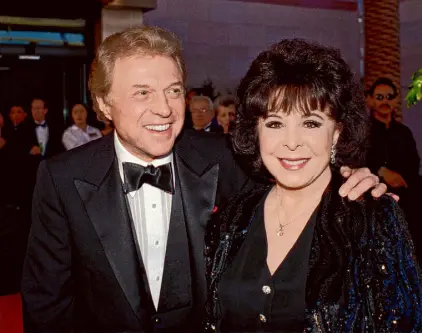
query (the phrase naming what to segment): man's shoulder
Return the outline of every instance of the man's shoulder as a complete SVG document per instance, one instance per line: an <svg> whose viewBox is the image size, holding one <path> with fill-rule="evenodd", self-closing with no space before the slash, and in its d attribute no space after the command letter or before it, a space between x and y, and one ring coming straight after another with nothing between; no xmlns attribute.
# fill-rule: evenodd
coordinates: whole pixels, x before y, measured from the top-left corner
<svg viewBox="0 0 422 333"><path fill-rule="evenodd" d="M404 133L408 135L412 135L412 132L410 128L406 125L404 123L395 121L394 123L396 128L402 133Z"/></svg>
<svg viewBox="0 0 422 333"><path fill-rule="evenodd" d="M113 141L108 137L104 137L93 141L60 154L47 159L45 162L49 169L59 171L64 171L68 172L72 174L78 173L82 171L87 168L91 167L91 163L94 156L103 151L109 151L110 149L114 149L113 145Z"/></svg>

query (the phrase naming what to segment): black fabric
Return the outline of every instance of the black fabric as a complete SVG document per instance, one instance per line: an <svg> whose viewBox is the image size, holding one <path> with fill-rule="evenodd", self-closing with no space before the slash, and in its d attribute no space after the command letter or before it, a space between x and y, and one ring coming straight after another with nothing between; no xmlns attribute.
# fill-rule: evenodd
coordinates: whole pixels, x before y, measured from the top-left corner
<svg viewBox="0 0 422 333"><path fill-rule="evenodd" d="M169 237L170 246L167 258L171 272L164 277L165 283L162 287L166 301L156 313L151 310L151 298L136 244L115 154L112 134L42 162L39 169L37 183L34 194L33 218L22 282L22 293L25 326L28 332L161 332L200 332L198 325L203 316L206 293L203 254L205 228L216 206L220 206L241 189L253 185L236 165L223 137L187 131L178 138L174 151L174 162L180 189L179 198L173 198L174 210L170 219L181 225L184 218L186 238L182 227L177 229L175 235ZM179 246L187 243L189 247L189 253ZM181 280L179 288L170 284ZM192 285L189 289L189 279Z"/></svg>
<svg viewBox="0 0 422 333"><path fill-rule="evenodd" d="M370 138L371 146L368 152L368 166L374 174L378 174L379 168L384 167L400 174L406 182L408 187L395 188L388 186L388 191L399 195L400 199L399 204L405 212L411 234L415 242L419 262L422 263L422 227L420 221L420 215L419 208L422 204L422 197L420 194L419 181L419 175L420 159L414 138L409 128L405 125L392 120L388 129L385 124L373 118L371 128L371 134Z"/></svg>
<svg viewBox="0 0 422 333"><path fill-rule="evenodd" d="M169 163L156 167L152 165L144 166L138 164L127 162L123 162L123 170L125 178L125 191L130 192L135 191L142 187L143 184L146 183L162 190L169 193L174 194L174 187L173 180L171 163Z"/></svg>
<svg viewBox="0 0 422 333"><path fill-rule="evenodd" d="M48 128L48 140L45 147L44 151L44 155L38 157L38 164L43 160L54 156L66 151L63 145L62 141L62 137L64 129L63 130L62 126L56 123L51 123L48 119L40 126ZM32 121L32 130L34 134L37 141L37 145L39 145L36 134L36 129L39 125Z"/></svg>
<svg viewBox="0 0 422 333"><path fill-rule="evenodd" d="M415 260L413 244L408 232L402 212L395 201L387 195L375 200L370 194L365 194L360 201L350 201L339 196L338 191L344 179L334 171L331 183L323 195L318 211L312 242L306 288L305 332L365 333L376 332L422 332L422 293L421 272ZM267 189L257 188L251 191L246 191L232 200L221 214L221 219L209 225L206 236L206 267L209 274L209 291L206 309L205 332L214 332L219 319L219 283L225 271L233 261L246 238L251 226L251 219Z"/></svg>
<svg viewBox="0 0 422 333"><path fill-rule="evenodd" d="M304 326L304 318L306 306L305 295L309 258L316 219L316 211L312 216L294 245L272 276L266 262L268 248L264 220L264 210L265 196L261 201L253 218L249 232L235 259L224 274L221 280L219 288L221 316L220 330L225 333L242 331L253 332L303 332ZM260 315L265 316L265 322L261 321ZM264 293L263 287L267 287L268 294Z"/></svg>
<svg viewBox="0 0 422 333"><path fill-rule="evenodd" d="M410 186L415 185L419 174L420 160L414 138L409 128L404 125L393 120L388 128L382 122L372 119L370 142L370 148L368 152L368 166L374 174L378 174L378 170L383 166L400 174ZM394 189L390 188L388 189L394 191Z"/></svg>
<svg viewBox="0 0 422 333"><path fill-rule="evenodd" d="M193 303L192 288L191 257L187 233L187 229L184 212L180 182L177 165L175 168L176 180L175 179L176 187L172 202L171 214L162 282L158 308L153 318L155 328L162 330L171 332L178 329L180 330L185 326L187 331L190 326L194 327L199 325L196 318L191 315Z"/></svg>
<svg viewBox="0 0 422 333"><path fill-rule="evenodd" d="M2 134L6 142L3 151L5 164L3 170L6 174L5 181L2 185L0 190L6 193L5 199L8 203L29 209L35 180L36 166L36 162L30 154L31 148L37 145L37 140L35 135L29 122L25 121L17 126L7 126L3 129Z"/></svg>
<svg viewBox="0 0 422 333"><path fill-rule="evenodd" d="M29 123L25 121L17 126L12 126L8 123L2 130L2 136L6 142L5 146L0 150L0 251L0 270L2 271L0 279L0 293L5 294L14 293L19 291L23 261L31 220L30 216L32 193L35 182L36 165L34 163L34 159L30 154L30 150L36 143L36 138L33 134Z"/></svg>

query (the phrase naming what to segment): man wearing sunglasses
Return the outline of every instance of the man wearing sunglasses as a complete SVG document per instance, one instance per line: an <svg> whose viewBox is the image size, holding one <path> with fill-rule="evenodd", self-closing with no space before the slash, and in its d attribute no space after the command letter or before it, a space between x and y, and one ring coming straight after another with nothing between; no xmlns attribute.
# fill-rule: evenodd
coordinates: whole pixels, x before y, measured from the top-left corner
<svg viewBox="0 0 422 333"><path fill-rule="evenodd" d="M409 128L395 119L394 114L394 109L400 101L398 97L398 91L393 81L387 78L378 78L367 92L371 110L372 125L371 132L371 145L368 157L368 164L372 172L379 175L387 185L390 191L400 196L400 203L407 216L410 230L416 243L422 230L417 230L416 207L422 203L418 197L420 197L416 189L419 180L419 174L420 160L414 138ZM422 242L417 252L422 252ZM422 253L418 256L422 260Z"/></svg>

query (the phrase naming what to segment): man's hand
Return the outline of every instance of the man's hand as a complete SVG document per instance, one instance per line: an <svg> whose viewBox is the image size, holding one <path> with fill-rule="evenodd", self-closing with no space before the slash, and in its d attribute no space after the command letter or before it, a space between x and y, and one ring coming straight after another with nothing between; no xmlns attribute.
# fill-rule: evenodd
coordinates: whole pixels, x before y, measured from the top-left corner
<svg viewBox="0 0 422 333"><path fill-rule="evenodd" d="M355 200L367 191L372 189L371 193L373 197L377 198L381 196L386 193L387 187L386 185L379 182L379 178L371 173L368 168L362 168L353 170L348 167L342 167L340 171L344 178L348 178L346 182L340 187L339 194L343 197L347 197L351 200ZM398 198L393 196L397 202Z"/></svg>
<svg viewBox="0 0 422 333"><path fill-rule="evenodd" d="M41 155L41 151L39 146L33 146L30 151L30 155Z"/></svg>
<svg viewBox="0 0 422 333"><path fill-rule="evenodd" d="M408 186L406 182L402 176L398 173L391 170L385 167L381 167L378 173L383 179L387 184L394 188L398 188L403 187L407 188Z"/></svg>
<svg viewBox="0 0 422 333"><path fill-rule="evenodd" d="M6 140L5 139L0 137L0 149L2 149L6 144Z"/></svg>

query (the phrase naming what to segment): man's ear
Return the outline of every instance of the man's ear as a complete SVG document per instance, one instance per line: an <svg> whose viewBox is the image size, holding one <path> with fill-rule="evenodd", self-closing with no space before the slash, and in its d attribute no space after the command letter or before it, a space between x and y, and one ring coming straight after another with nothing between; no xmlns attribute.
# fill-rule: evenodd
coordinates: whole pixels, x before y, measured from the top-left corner
<svg viewBox="0 0 422 333"><path fill-rule="evenodd" d="M104 97L102 97L96 96L96 100L100 109L108 120L112 121L111 112L109 103L106 102Z"/></svg>

